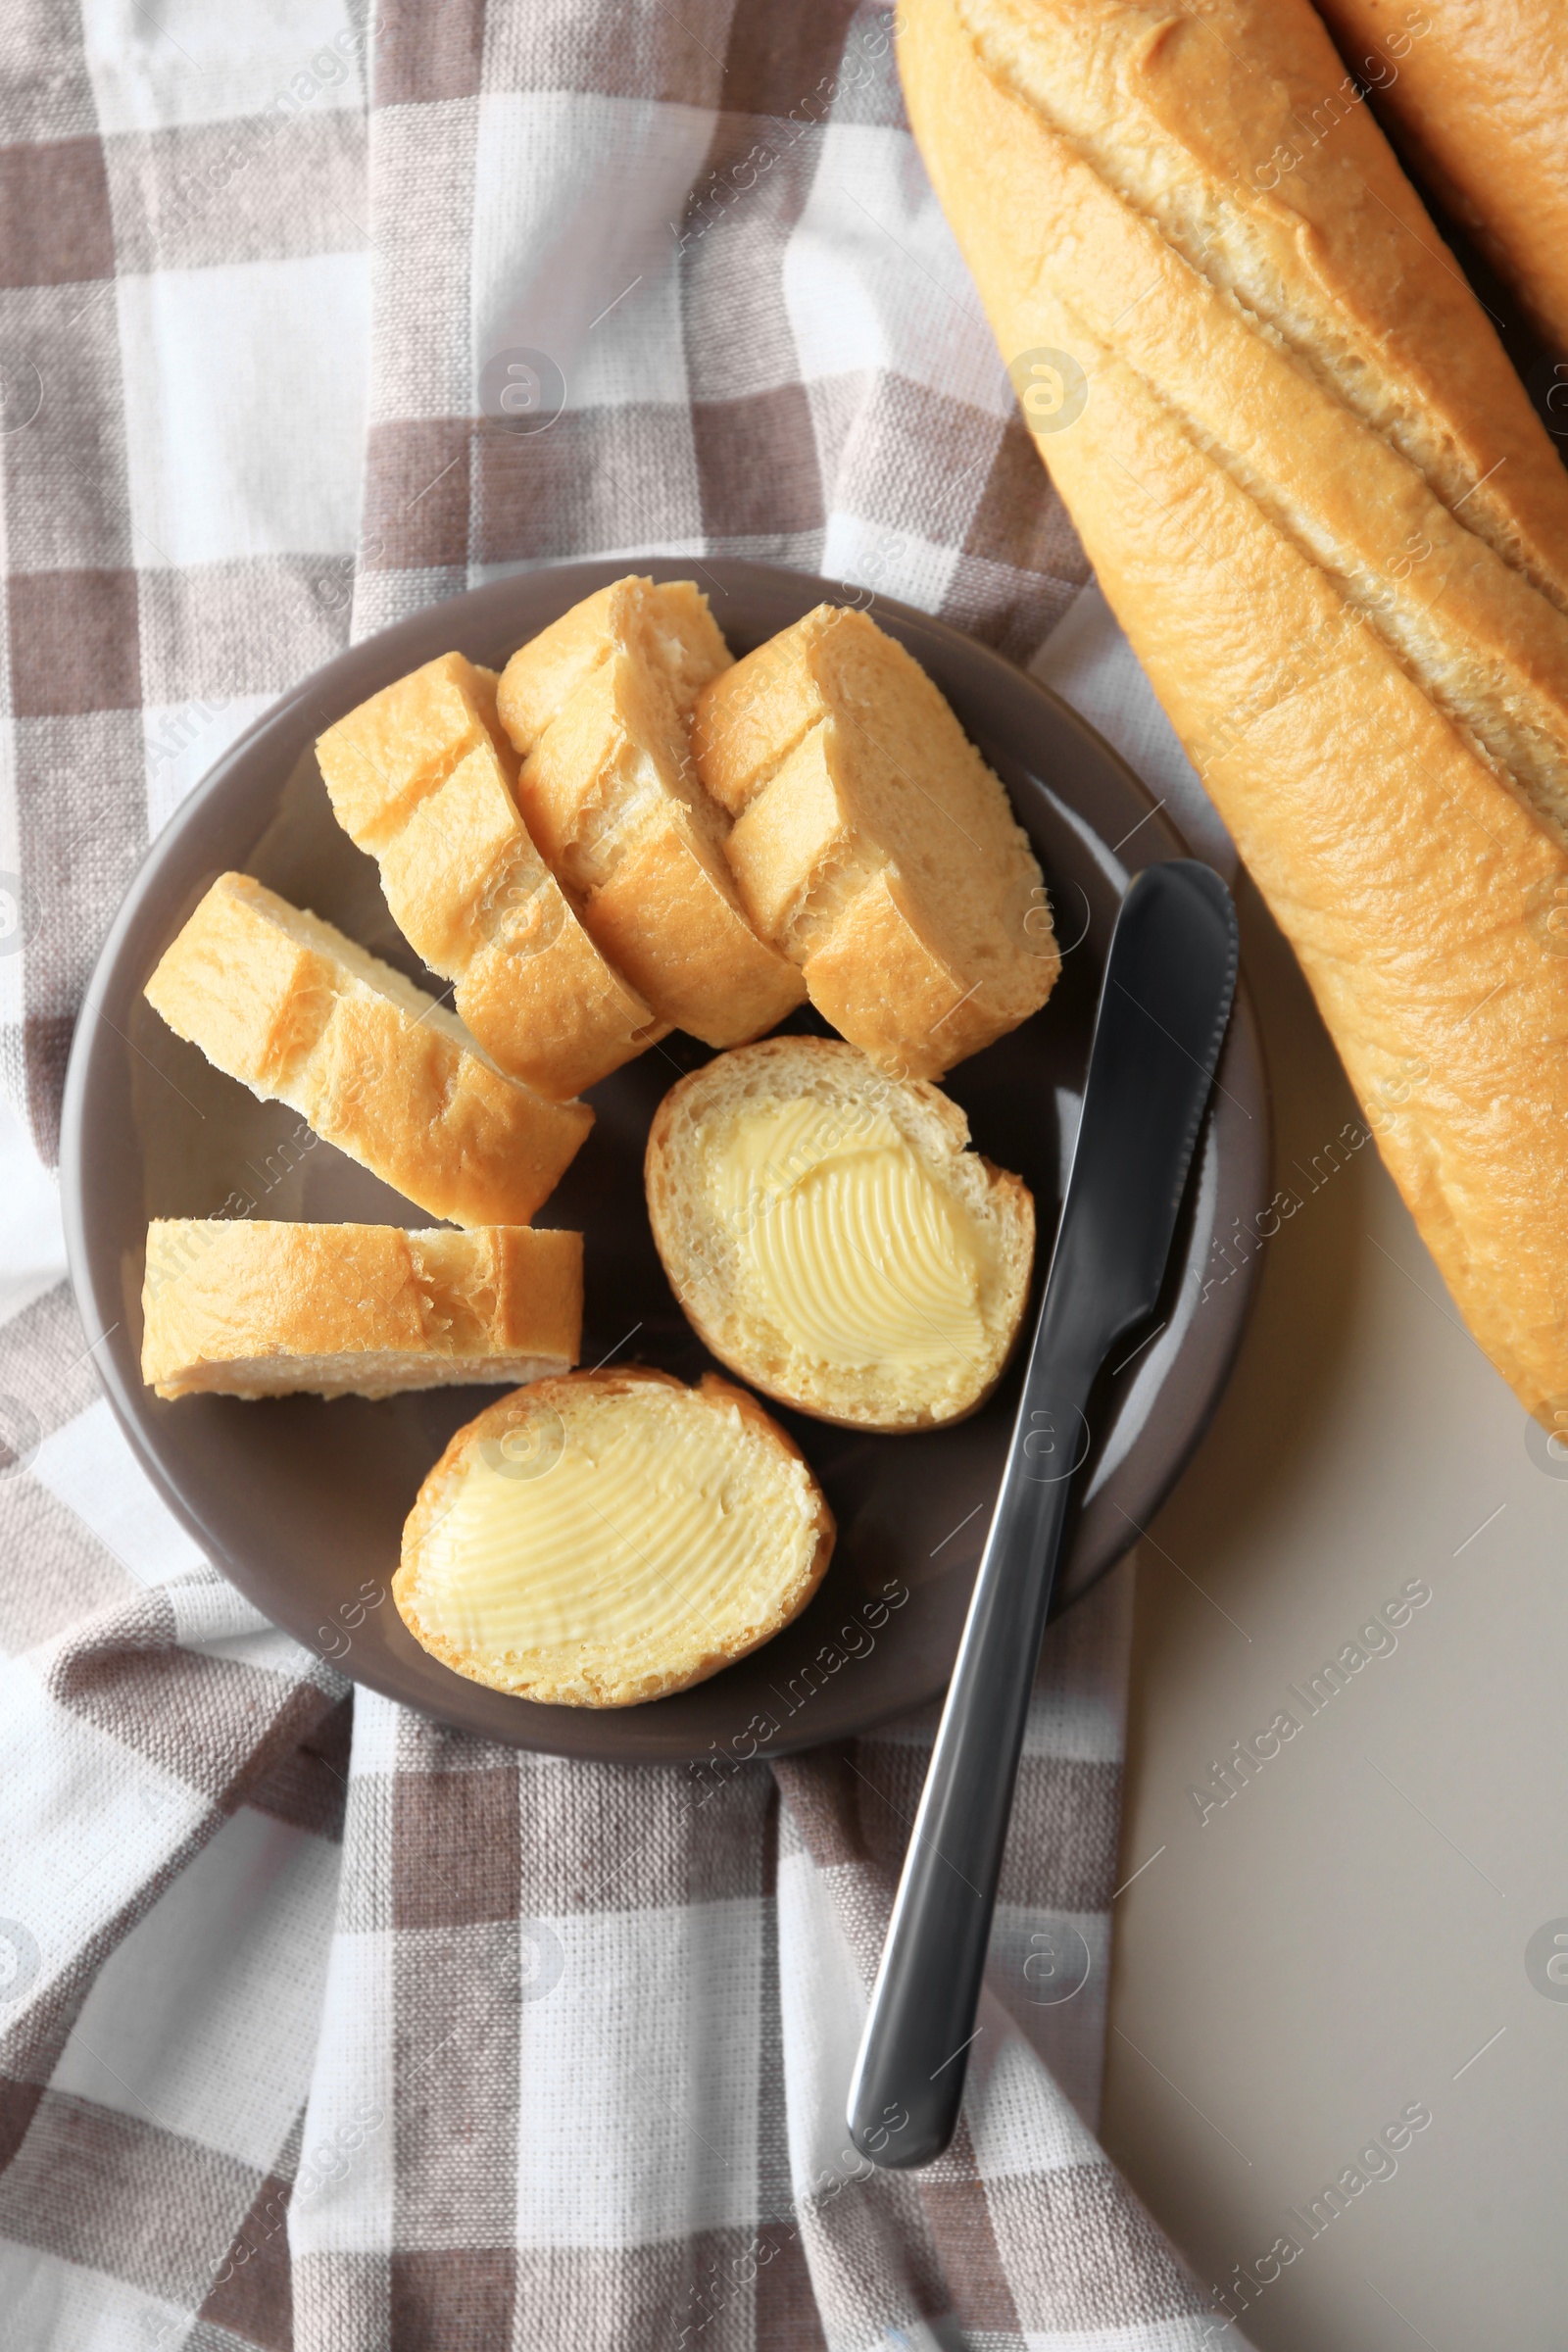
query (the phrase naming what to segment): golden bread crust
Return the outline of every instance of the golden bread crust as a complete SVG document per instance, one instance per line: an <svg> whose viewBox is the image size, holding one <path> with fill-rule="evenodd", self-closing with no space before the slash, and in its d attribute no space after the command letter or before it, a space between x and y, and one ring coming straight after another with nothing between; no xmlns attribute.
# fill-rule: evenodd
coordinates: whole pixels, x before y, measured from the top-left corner
<svg viewBox="0 0 1568 2352"><path fill-rule="evenodd" d="M890 1074L936 1077L1020 1023L1045 1003L1060 969L1040 869L1001 784L968 742L943 696L908 654L859 611L824 605L719 675L697 698L692 748L704 785L736 821L724 846L748 915L759 930L797 963L816 1008Z"/></svg>
<svg viewBox="0 0 1568 2352"><path fill-rule="evenodd" d="M454 983L458 1013L501 1068L556 1100L568 1100L668 1032L641 996L600 952L533 842L516 804L517 757L496 714L496 677L452 652L398 680L338 721L317 744L318 761L337 819L358 845L376 856L389 907L406 937L429 967Z"/></svg>
<svg viewBox="0 0 1568 2352"><path fill-rule="evenodd" d="M740 908L728 873L698 854L682 811L670 809L630 849L590 904L596 934L622 968L635 975L672 1024L717 1048L749 1042L776 1027L806 997L807 984L795 967L759 937Z"/></svg>
<svg viewBox="0 0 1568 2352"><path fill-rule="evenodd" d="M1115 0L1034 13L1005 0L909 0L900 56L915 133L1006 356L1066 352L1087 378L1082 414L1037 437L1107 596L1306 973L1383 1153L1473 1332L1531 1411L1546 1414L1568 1392L1568 966L1548 927L1568 894L1562 781L1568 757L1568 481L1489 327L1362 106L1352 106L1275 186L1256 171L1344 71L1303 0L1224 0L1202 20L1162 23ZM1149 263L1149 299L1118 319L1130 256Z"/></svg>
<svg viewBox="0 0 1568 2352"><path fill-rule="evenodd" d="M1320 10L1348 68L1374 89L1373 103L1429 185L1518 292L1556 350L1568 350L1568 184L1563 172L1563 127L1568 119L1568 56L1562 15L1554 0L1423 0L1418 10L1401 0L1321 0Z"/></svg>
<svg viewBox="0 0 1568 2352"><path fill-rule="evenodd" d="M514 657L503 682L501 706L526 754L516 788L528 828L597 944L665 1020L717 1047L746 1041L775 1026L806 995L806 984L791 962L756 933L743 907L721 847L729 823L696 777L687 739L687 712L699 685L729 662L702 597L686 582L659 588L633 577L592 597Z"/></svg>
<svg viewBox="0 0 1568 2352"><path fill-rule="evenodd" d="M570 1369L579 1352L582 1304L581 1235L514 1225L460 1232L361 1224L326 1225L246 1219L156 1220L149 1227L143 1293L142 1376L165 1399L214 1392L251 1399L294 1393L379 1397L416 1387L499 1382Z"/></svg>
<svg viewBox="0 0 1568 2352"><path fill-rule="evenodd" d="M707 597L690 581L657 584L644 575L628 575L586 598L513 655L498 684L498 715L519 757L525 760L567 702L616 647L642 644L668 681L684 717L702 685L730 664L731 655L709 610Z"/></svg>
<svg viewBox="0 0 1568 2352"><path fill-rule="evenodd" d="M319 919L294 908L253 878L232 872L215 882L150 977L144 993L171 1027L260 1097L288 1102L320 1135L431 1214L466 1226L526 1223L555 1187L594 1121L586 1104L548 1101L489 1063L459 1021L422 991Z"/></svg>

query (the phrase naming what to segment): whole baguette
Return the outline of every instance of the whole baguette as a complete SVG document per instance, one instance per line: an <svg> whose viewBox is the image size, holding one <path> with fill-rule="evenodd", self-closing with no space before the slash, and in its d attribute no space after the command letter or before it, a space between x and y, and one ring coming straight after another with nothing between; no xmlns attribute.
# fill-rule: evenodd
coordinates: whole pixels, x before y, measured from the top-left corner
<svg viewBox="0 0 1568 2352"><path fill-rule="evenodd" d="M1215 0L1200 19L1102 0L906 0L900 57L914 131L978 285L1038 439L1116 612L1304 969L1388 1163L1475 1335L1530 1409L1548 1419L1568 1396L1568 480L1495 340L1363 105L1353 105L1277 182L1264 166L1341 83L1344 70L1305 0Z"/></svg>
<svg viewBox="0 0 1568 2352"><path fill-rule="evenodd" d="M1568 353L1568 183L1564 148L1568 112L1568 24L1557 0L1319 0L1319 8L1351 73L1372 87L1374 103L1427 182L1517 292L1557 350Z"/></svg>
<svg viewBox="0 0 1568 2352"><path fill-rule="evenodd" d="M581 1235L522 1226L494 1226L470 1232L364 1224L318 1224L231 1219L157 1219L149 1226L143 1295L142 1378L164 1398L218 1393L252 1399L297 1393L378 1397L437 1386L514 1383L567 1371L578 1357L582 1310Z"/></svg>

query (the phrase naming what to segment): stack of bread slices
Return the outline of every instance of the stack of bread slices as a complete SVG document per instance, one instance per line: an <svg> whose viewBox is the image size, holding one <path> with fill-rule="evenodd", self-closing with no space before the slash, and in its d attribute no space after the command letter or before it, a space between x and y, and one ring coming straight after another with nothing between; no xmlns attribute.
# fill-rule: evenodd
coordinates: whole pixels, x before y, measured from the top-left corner
<svg viewBox="0 0 1568 2352"><path fill-rule="evenodd" d="M388 1394L408 1387L530 1379L568 1370L581 1341L581 1238L529 1225L594 1123L578 1094L677 1027L719 1050L762 1037L808 998L890 1078L933 1077L1028 1016L1048 996L1058 968L1039 868L998 782L915 661L860 612L824 606L737 663L695 584L628 577L596 592L516 653L500 675L451 652L389 686L330 727L317 751L336 820L377 862L388 907L413 950L447 986L438 997L246 874L220 875L159 962L145 994L172 1028L261 1098L288 1102L322 1137L456 1232L209 1220L160 1220L149 1230L143 1369L160 1395Z"/></svg>

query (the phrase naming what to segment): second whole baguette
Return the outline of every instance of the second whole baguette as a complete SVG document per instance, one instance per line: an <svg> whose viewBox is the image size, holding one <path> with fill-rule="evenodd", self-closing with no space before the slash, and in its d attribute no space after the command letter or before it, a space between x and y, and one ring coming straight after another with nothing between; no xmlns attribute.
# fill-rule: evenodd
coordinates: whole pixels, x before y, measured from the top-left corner
<svg viewBox="0 0 1568 2352"><path fill-rule="evenodd" d="M1489 326L1362 105L1274 184L1267 163L1343 77L1343 65L1304 0L1217 0L1198 22L1109 0L908 0L899 55L914 129L1049 463L1107 595L1253 875L1296 949L1382 1152L1473 1332L1528 1407L1549 1423L1568 1403L1568 482Z"/></svg>
<svg viewBox="0 0 1568 2352"><path fill-rule="evenodd" d="M1568 353L1568 174L1564 169L1564 139L1568 114L1568 28L1559 0L1318 0L1349 71L1372 89L1372 103L1410 154L1421 175L1519 295L1558 351Z"/></svg>

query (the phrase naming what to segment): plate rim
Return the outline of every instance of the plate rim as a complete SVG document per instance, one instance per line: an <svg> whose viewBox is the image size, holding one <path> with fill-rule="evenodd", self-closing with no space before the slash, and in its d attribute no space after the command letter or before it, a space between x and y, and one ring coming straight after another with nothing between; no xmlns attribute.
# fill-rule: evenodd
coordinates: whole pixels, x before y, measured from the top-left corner
<svg viewBox="0 0 1568 2352"><path fill-rule="evenodd" d="M560 612L628 571L676 580L718 567L735 584L750 576L896 617L903 635L954 648L1001 693L1042 701L1097 762L1110 765L1146 809L1137 829L1149 835L1130 873L1173 857L1195 856L1174 819L1121 754L1059 693L967 632L917 608L823 575L743 557L601 557L517 566L497 578L426 606L332 656L250 721L153 836L127 884L96 957L76 1015L61 1106L60 1188L69 1278L85 1328L100 1327L88 1350L118 1428L172 1515L216 1569L275 1625L271 1604L228 1546L212 1560L213 1537L155 1449L113 1354L100 1360L104 1302L93 1274L82 1152L98 1012L154 876L267 734L310 713L313 698L324 698L313 733L341 715L340 691L359 699L378 688L367 678L382 670L395 678L401 647L421 644L436 614L451 614L455 644L477 638L505 610L519 582L547 577L560 584ZM438 1722L527 1750L585 1760L697 1762L708 1750L678 1757L666 1746L637 1742L637 1708L593 1711L609 1735L599 1748L553 1744L548 1720L564 1710L529 1706L515 1733L474 1726L403 1690L351 1659L327 1661L350 1679ZM1260 1252L1252 1251L1240 1267L1223 1344L1210 1360L1205 1405L1165 1466L1150 1515L1163 1506L1189 1466L1229 1385L1254 1301ZM1239 973L1226 1055L1245 1063L1257 1111L1247 1189L1262 1203L1273 1165L1273 1107L1260 1029L1244 967ZM870 1708L828 1740L859 1735L929 1705L947 1684ZM1129 1521L1125 1538L1058 1604L1068 1607L1119 1563L1143 1532ZM802 1728L792 1736L786 1726L755 1747L760 1757L822 1745L824 1735ZM1094 833L1101 852L1119 858L1127 837L1114 850ZM321 1655L284 1627L309 1657Z"/></svg>

